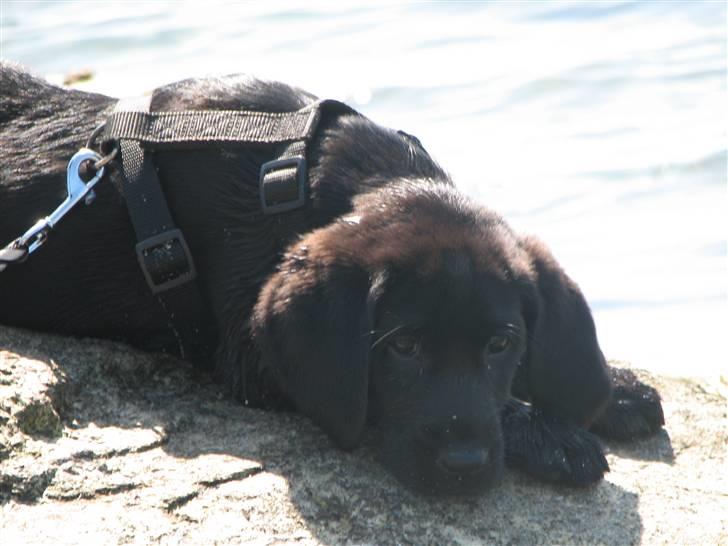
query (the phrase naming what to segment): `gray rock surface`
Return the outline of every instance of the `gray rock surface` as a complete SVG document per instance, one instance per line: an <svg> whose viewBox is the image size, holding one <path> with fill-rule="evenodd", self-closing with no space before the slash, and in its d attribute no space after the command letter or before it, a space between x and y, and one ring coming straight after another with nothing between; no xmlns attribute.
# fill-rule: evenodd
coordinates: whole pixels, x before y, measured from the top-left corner
<svg viewBox="0 0 728 546"><path fill-rule="evenodd" d="M246 409L225 396L210 380L174 359L141 353L119 344L93 340L75 340L0 327L0 544L195 544L305 545L324 544L464 544L728 544L728 427L725 385L711 386L689 380L639 374L662 391L668 428L654 437L632 445L607 444L610 472L602 483L586 489L558 488L510 471L499 487L477 500L441 500L418 497L404 489L380 467L366 447L349 454L336 449L318 429L301 416Z"/></svg>

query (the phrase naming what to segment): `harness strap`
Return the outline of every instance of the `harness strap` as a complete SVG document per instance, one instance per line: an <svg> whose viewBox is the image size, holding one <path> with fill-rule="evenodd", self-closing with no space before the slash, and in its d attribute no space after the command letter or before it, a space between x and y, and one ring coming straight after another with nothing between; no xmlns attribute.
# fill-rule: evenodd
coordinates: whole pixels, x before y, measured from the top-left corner
<svg viewBox="0 0 728 546"><path fill-rule="evenodd" d="M164 196L150 153L145 152L137 141L122 138L119 142L122 167L122 184L126 202L137 239L136 253L148 285L168 317L169 325L177 340L180 356L197 362L211 355L214 340L213 322L201 296L197 283L193 282L196 276L194 264L187 244L180 230L176 228ZM151 97L120 101L116 108L136 112L148 111Z"/></svg>
<svg viewBox="0 0 728 546"><path fill-rule="evenodd" d="M288 141L305 140L312 136L320 116L320 100L297 111L278 113L226 110L182 111L158 112L117 110L111 114L106 123L104 139L131 139L146 144L164 144L218 142L277 143Z"/></svg>
<svg viewBox="0 0 728 546"><path fill-rule="evenodd" d="M259 178L259 191L262 209L265 214L275 214L292 210L303 206L305 202L305 184L307 176L306 145L315 132L324 107L339 111L356 112L345 104L331 100L318 100L296 111L278 113L236 110L220 110L149 112L149 108L125 107L116 109L107 119L102 140L137 141L142 148L180 148L193 147L202 143L279 144L279 151L274 159L262 165Z"/></svg>
<svg viewBox="0 0 728 546"><path fill-rule="evenodd" d="M123 101L124 106L115 110L106 121L102 142L114 140L138 142L141 148L184 148L206 143L218 143L279 144L279 151L274 159L262 165L259 177L259 191L262 211L266 214L276 214L302 207L305 203L306 181L307 177L306 144L313 136L324 109L335 112L360 115L346 104L333 100L318 100L296 111L276 113L238 110L214 110L150 112L148 106L140 108L132 102Z"/></svg>
<svg viewBox="0 0 728 546"><path fill-rule="evenodd" d="M164 196L149 150L195 148L204 143L237 144L253 143L278 145L273 159L260 166L259 187L261 207L264 214L276 214L302 208L305 203L307 173L306 144L314 135L323 110L335 113L360 114L343 103L332 100L317 101L297 111L280 113L216 110L194 111L149 112L151 97L121 100L106 122L102 142L118 141L121 154L124 193L138 242L136 249L139 262L151 289L167 313L170 327L176 336L182 356L195 360L210 354L210 344L214 339L211 319L194 280L196 273L190 252L183 235L175 226ZM286 225L303 228L303 210L286 218ZM279 217L276 226L284 221Z"/></svg>

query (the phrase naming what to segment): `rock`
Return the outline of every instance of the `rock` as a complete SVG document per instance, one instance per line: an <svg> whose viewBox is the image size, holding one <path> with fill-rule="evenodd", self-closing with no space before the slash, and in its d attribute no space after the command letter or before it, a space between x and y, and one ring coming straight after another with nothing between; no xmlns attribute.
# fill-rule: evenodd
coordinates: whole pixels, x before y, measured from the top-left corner
<svg viewBox="0 0 728 546"><path fill-rule="evenodd" d="M610 472L602 483L584 490L546 485L510 471L501 485L480 498L467 500L424 498L408 492L382 469L366 446L348 454L335 448L315 426L298 415L246 409L227 397L208 377L171 358L137 352L124 345L94 340L76 340L0 327L0 524L3 544L276 544L464 544L728 544L725 504L728 499L728 440L725 389L698 382L637 373L660 389L664 397L667 428L654 437L632 444L607 444Z"/></svg>
<svg viewBox="0 0 728 546"><path fill-rule="evenodd" d="M72 86L76 84L85 82L90 81L94 76L94 72L90 69L84 68L66 74L63 78L63 85L68 86Z"/></svg>
<svg viewBox="0 0 728 546"><path fill-rule="evenodd" d="M65 380L62 373L53 362L48 364L2 351L0 357L2 364L0 368L0 416L23 433L33 436L58 437L62 431L61 421L58 411L63 405L65 397L62 393L65 386Z"/></svg>

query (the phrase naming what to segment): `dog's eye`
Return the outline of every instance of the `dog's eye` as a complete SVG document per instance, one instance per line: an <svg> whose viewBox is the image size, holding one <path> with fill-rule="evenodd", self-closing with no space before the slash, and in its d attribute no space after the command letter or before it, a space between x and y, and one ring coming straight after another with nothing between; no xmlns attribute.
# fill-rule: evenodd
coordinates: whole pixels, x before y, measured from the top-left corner
<svg viewBox="0 0 728 546"><path fill-rule="evenodd" d="M420 339L413 335L398 335L392 338L389 345L398 354L405 357L413 357L419 352L420 346Z"/></svg>
<svg viewBox="0 0 728 546"><path fill-rule="evenodd" d="M500 354L506 351L510 347L511 343L510 339L505 336L496 335L490 338L486 346L486 351L488 354L495 355Z"/></svg>

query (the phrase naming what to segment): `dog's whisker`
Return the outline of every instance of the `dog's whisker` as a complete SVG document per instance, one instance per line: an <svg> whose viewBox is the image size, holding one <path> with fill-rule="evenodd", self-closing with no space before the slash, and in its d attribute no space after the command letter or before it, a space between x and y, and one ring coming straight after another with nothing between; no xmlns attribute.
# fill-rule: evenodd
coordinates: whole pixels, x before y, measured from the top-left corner
<svg viewBox="0 0 728 546"><path fill-rule="evenodd" d="M403 330L409 327L409 325L400 325L393 328L388 331L381 336L373 342L370 348L373 350L377 348L381 344L394 335Z"/></svg>

